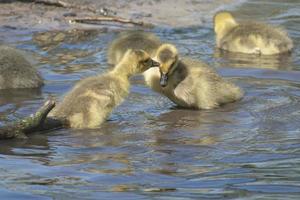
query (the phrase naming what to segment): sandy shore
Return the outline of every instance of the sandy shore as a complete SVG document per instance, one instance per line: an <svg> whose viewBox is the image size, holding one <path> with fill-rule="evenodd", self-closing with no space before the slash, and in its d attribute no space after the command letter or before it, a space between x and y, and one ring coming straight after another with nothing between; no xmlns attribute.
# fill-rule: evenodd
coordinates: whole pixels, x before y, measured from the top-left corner
<svg viewBox="0 0 300 200"><path fill-rule="evenodd" d="M142 21L153 24L157 26L184 27L201 25L211 20L211 18L216 11L234 5L238 4L241 0L223 0L219 1L197 0L150 0L146 1L136 0L113 0L103 0L99 1L95 0L63 0L66 2L80 6L88 6L94 9L99 10L105 8L112 12L109 14L115 14L118 16L138 21ZM0 26L13 29L37 29L46 30L71 28L75 26L84 27L84 25L76 24L70 24L67 16L83 17L96 15L93 12L76 8L67 8L31 3L26 3L10 0L5 0L0 5Z"/></svg>

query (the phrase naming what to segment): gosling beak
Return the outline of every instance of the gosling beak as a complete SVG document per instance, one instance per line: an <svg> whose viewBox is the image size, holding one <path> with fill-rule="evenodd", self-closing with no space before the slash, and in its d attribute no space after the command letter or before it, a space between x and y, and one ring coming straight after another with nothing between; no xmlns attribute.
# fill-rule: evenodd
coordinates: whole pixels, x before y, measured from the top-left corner
<svg viewBox="0 0 300 200"><path fill-rule="evenodd" d="M168 78L167 74L161 73L160 84L162 87L166 87L168 82Z"/></svg>
<svg viewBox="0 0 300 200"><path fill-rule="evenodd" d="M152 60L152 66L150 67L159 67L160 65L160 63L156 61Z"/></svg>

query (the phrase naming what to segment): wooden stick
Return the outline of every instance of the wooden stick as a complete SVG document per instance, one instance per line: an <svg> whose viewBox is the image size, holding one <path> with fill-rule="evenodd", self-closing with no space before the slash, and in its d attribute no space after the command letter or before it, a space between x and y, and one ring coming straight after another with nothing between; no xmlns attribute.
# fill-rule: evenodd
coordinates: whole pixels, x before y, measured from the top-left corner
<svg viewBox="0 0 300 200"><path fill-rule="evenodd" d="M70 23L81 23L92 24L94 22L100 22L104 21L109 22L115 22L127 24L131 24L139 26L147 26L152 27L153 25L149 23L145 23L141 21L135 21L128 19L117 17L95 16L91 16L93 17L74 18L70 19L69 22Z"/></svg>
<svg viewBox="0 0 300 200"><path fill-rule="evenodd" d="M50 99L34 114L26 118L7 126L0 129L0 139L25 138L24 137L26 138L26 134L40 130L40 128L44 122L48 114L55 106L55 101L51 99Z"/></svg>
<svg viewBox="0 0 300 200"><path fill-rule="evenodd" d="M38 127L42 125L46 118L48 114L55 106L55 101L52 99L49 100L44 103L44 104L36 113L21 121L21 123L23 127L23 131L25 134L33 132L38 129Z"/></svg>

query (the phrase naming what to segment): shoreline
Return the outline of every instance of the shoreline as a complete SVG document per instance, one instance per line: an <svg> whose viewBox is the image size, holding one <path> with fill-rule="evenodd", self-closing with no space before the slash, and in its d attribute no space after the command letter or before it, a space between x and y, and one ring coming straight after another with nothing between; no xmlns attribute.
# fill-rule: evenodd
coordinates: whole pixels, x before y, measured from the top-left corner
<svg viewBox="0 0 300 200"><path fill-rule="evenodd" d="M214 13L219 10L236 6L241 4L244 0L233 0L211 1L202 0L198 1L188 0L150 0L145 2L141 2L137 0L129 0L125 1L121 0L112 1L106 0L99 1L95 0L64 0L64 2L75 5L79 7L90 7L96 10L106 9L108 13L116 16L137 21L141 21L146 23L150 23L158 27L166 27L177 28L195 26L200 26L209 22L211 22L211 19ZM74 24L68 22L73 17L89 17L97 15L102 16L88 10L84 10L77 8L66 8L33 3L27 3L16 1L9 3L1 3L0 10L0 29L4 28L14 30L18 29L45 30L60 30L76 28L99 27L99 26L76 23ZM104 26L108 27L111 25L106 23Z"/></svg>

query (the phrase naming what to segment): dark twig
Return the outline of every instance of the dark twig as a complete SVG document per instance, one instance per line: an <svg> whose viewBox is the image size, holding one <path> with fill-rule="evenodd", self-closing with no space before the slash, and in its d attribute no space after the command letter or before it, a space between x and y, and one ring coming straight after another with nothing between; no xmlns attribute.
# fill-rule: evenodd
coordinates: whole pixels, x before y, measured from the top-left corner
<svg viewBox="0 0 300 200"><path fill-rule="evenodd" d="M26 134L37 131L42 127L45 120L48 114L55 106L55 101L51 99L50 99L34 114L26 118L7 126L0 129L0 139L22 138L26 137Z"/></svg>
<svg viewBox="0 0 300 200"><path fill-rule="evenodd" d="M153 25L149 23L145 23L141 21L135 21L128 19L118 17L114 17L98 16L92 16L92 17L74 18L70 19L69 22L72 23L80 23L93 24L96 22L116 22L120 23L129 24L140 26L145 26L152 27Z"/></svg>

